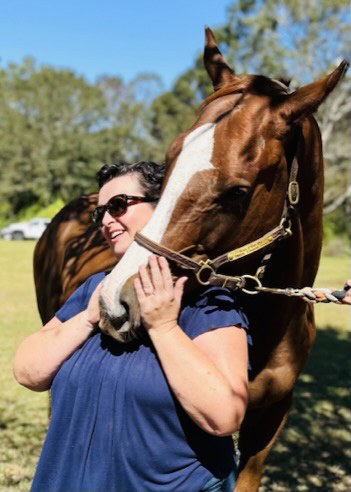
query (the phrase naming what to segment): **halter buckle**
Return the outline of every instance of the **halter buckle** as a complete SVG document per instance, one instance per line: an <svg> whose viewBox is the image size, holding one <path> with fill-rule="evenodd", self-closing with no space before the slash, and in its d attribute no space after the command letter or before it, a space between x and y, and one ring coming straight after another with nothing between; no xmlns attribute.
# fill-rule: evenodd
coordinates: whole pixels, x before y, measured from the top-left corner
<svg viewBox="0 0 351 492"><path fill-rule="evenodd" d="M291 205L296 205L299 201L299 185L297 181L294 180L289 183L287 192L289 201Z"/></svg>
<svg viewBox="0 0 351 492"><path fill-rule="evenodd" d="M201 285L208 285L210 284L209 280L211 273L214 273L215 271L211 266L209 263L210 260L208 259L205 261L201 260L199 263L199 265L201 265L199 270L196 273L196 277L198 281ZM201 277L201 273L205 270L209 270L207 280L202 280Z"/></svg>

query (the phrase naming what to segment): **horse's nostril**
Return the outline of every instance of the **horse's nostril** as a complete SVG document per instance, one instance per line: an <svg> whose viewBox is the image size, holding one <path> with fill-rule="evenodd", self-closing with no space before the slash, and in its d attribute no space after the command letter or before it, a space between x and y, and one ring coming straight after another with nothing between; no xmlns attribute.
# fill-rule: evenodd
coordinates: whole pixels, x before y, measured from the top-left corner
<svg viewBox="0 0 351 492"><path fill-rule="evenodd" d="M128 320L129 316L129 304L128 306L127 302L120 300L120 302L121 306L125 309L126 313L126 317Z"/></svg>

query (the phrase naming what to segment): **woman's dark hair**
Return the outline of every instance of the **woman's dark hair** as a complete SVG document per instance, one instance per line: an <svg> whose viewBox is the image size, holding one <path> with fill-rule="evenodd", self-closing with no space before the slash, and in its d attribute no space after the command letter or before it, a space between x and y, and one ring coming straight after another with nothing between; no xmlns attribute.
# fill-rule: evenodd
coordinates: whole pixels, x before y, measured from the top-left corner
<svg viewBox="0 0 351 492"><path fill-rule="evenodd" d="M142 161L131 164L124 161L118 161L111 165L104 165L97 173L96 178L100 189L109 181L117 177L130 174L136 174L145 197L158 200L159 198L162 185L165 173L165 168L164 166L151 161Z"/></svg>

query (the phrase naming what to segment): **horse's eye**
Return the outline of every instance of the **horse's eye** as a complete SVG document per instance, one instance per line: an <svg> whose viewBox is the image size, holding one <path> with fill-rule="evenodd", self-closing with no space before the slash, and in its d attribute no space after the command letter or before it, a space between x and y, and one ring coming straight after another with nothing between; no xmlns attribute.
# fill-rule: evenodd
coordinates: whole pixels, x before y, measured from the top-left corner
<svg viewBox="0 0 351 492"><path fill-rule="evenodd" d="M242 185L237 185L229 188L228 188L221 193L218 199L218 201L223 202L241 202L247 195L251 187Z"/></svg>
<svg viewBox="0 0 351 492"><path fill-rule="evenodd" d="M250 188L249 186L236 185L228 188L220 193L216 200L217 203L221 206L222 210L226 213L236 213L243 210L244 200L247 196L249 192Z"/></svg>
<svg viewBox="0 0 351 492"><path fill-rule="evenodd" d="M240 200L246 197L250 189L250 187L249 186L237 185L239 186L235 186L230 189L230 193L233 197L234 200Z"/></svg>

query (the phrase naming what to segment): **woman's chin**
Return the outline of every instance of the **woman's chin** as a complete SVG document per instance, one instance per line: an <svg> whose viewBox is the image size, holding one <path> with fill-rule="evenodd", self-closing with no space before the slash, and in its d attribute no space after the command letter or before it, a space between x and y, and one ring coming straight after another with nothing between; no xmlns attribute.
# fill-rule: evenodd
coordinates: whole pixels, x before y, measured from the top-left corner
<svg viewBox="0 0 351 492"><path fill-rule="evenodd" d="M124 240L120 239L122 240L116 242L111 245L111 247L113 251L115 256L116 256L117 260L120 260L123 256L132 242L133 241L128 241Z"/></svg>

